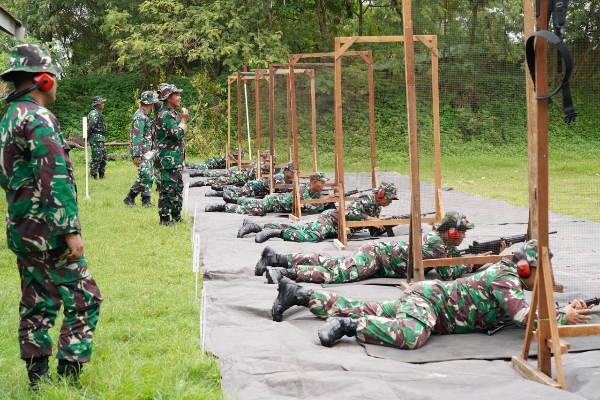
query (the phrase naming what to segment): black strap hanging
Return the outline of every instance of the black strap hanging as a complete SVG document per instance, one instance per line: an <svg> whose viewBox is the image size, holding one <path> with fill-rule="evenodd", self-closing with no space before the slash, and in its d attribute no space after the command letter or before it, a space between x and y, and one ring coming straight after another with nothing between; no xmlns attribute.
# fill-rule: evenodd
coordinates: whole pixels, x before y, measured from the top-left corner
<svg viewBox="0 0 600 400"><path fill-rule="evenodd" d="M551 97L558 93L562 88L563 96L563 107L565 114L565 123L569 123L574 122L577 116L577 112L573 106L569 83L569 79L572 71L573 63L571 55L563 40L556 35L548 31L541 30L534 33L527 39L526 46L526 60L530 74L535 86L535 50L534 45L535 37L539 37L544 39L555 46L565 63L565 72L561 83L554 91L544 94L538 94L536 99L549 99L551 102Z"/></svg>

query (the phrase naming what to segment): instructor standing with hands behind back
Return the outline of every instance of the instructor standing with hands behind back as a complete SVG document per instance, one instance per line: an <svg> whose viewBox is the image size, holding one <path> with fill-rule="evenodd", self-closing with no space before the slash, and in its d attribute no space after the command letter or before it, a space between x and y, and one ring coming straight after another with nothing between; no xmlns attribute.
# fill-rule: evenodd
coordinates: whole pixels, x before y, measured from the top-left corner
<svg viewBox="0 0 600 400"><path fill-rule="evenodd" d="M184 143L184 135L187 128L186 124L189 114L186 108L181 108L181 116L174 109L181 106L181 90L172 84L163 84L158 92L158 97L163 103L156 116L156 133L158 145L158 152L153 163L157 171L159 197L158 206L161 225L171 226L176 222L183 222L181 216L183 197L183 185L182 172L185 160Z"/></svg>

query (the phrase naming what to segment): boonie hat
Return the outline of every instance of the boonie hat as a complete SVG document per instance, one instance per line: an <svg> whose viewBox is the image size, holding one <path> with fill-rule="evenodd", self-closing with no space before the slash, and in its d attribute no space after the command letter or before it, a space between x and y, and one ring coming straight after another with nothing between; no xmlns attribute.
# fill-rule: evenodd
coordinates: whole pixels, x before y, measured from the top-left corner
<svg viewBox="0 0 600 400"><path fill-rule="evenodd" d="M158 95L158 99L162 101L166 100L172 93L179 93L183 91L183 89L179 89L173 84L162 84L159 86Z"/></svg>
<svg viewBox="0 0 600 400"><path fill-rule="evenodd" d="M456 212L447 212L444 216L441 222L434 224L439 231L441 227L448 229L453 228L462 229L466 230L474 228L474 224L469 222L466 218L464 214ZM458 221L460 217L460 223Z"/></svg>
<svg viewBox="0 0 600 400"><path fill-rule="evenodd" d="M526 260L531 267L537 267L538 263L537 264L538 250L538 242L535 238L524 243L519 250L513 252L513 256L520 260ZM549 257L552 258L553 254L549 248Z"/></svg>
<svg viewBox="0 0 600 400"><path fill-rule="evenodd" d="M294 171L295 171L294 167L294 163L292 162L288 162L287 164L286 162L284 169L287 169L293 172Z"/></svg>
<svg viewBox="0 0 600 400"><path fill-rule="evenodd" d="M322 182L327 182L325 181L330 180L324 176L324 173L318 173L318 172L310 175L310 178L309 176L310 181L318 180Z"/></svg>
<svg viewBox="0 0 600 400"><path fill-rule="evenodd" d="M12 81L11 76L13 72L18 72L18 71L35 73L40 72L47 72L56 75L61 73L62 69L52 63L52 59L48 50L42 46L34 44L23 44L13 48L9 54L10 64L10 68L1 74L0 73L0 78L5 81Z"/></svg>
<svg viewBox="0 0 600 400"><path fill-rule="evenodd" d="M143 91L140 98L140 103L149 105L150 104L154 104L158 102L158 97L156 93L152 91Z"/></svg>
<svg viewBox="0 0 600 400"><path fill-rule="evenodd" d="M394 200L398 200L397 195L397 188L394 183L388 183L382 182L377 189L373 189L374 194L377 195L380 190L384 190L384 194L383 198L385 199Z"/></svg>
<svg viewBox="0 0 600 400"><path fill-rule="evenodd" d="M107 100L99 96L94 96L92 100L92 107L103 103Z"/></svg>

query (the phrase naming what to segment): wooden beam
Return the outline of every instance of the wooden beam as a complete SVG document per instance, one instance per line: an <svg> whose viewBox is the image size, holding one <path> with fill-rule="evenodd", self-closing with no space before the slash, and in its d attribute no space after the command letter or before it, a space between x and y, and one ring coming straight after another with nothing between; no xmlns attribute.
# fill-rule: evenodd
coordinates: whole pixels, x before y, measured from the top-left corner
<svg viewBox="0 0 600 400"><path fill-rule="evenodd" d="M527 360L519 356L513 356L511 363L512 367L520 373L524 378L556 388L560 388L559 384L527 362Z"/></svg>
<svg viewBox="0 0 600 400"><path fill-rule="evenodd" d="M593 336L600 335L600 324L591 324L587 325L571 325L559 326L558 329L559 335L562 337L572 337Z"/></svg>
<svg viewBox="0 0 600 400"><path fill-rule="evenodd" d="M499 261L508 255L491 255L489 256L474 256L451 258L429 259L423 260L422 263L423 267L427 268L434 267L432 268L447 266L465 264L479 264L494 263Z"/></svg>

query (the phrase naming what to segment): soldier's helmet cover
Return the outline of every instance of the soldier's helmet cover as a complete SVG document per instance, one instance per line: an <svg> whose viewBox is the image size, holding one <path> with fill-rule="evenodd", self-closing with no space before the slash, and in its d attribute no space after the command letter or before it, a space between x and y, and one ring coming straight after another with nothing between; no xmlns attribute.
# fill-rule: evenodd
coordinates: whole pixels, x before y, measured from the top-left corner
<svg viewBox="0 0 600 400"><path fill-rule="evenodd" d="M148 105L157 103L159 101L156 92L152 91L143 91L140 98L140 103Z"/></svg>
<svg viewBox="0 0 600 400"><path fill-rule="evenodd" d="M92 100L92 107L103 103L107 100L101 97L103 96L94 96Z"/></svg>
<svg viewBox="0 0 600 400"><path fill-rule="evenodd" d="M23 44L13 48L9 54L10 64L10 68L0 74L0 78L5 81L13 81L13 72L26 72L35 73L46 72L54 75L58 75L62 72L61 68L53 64L51 56L48 50L42 46L34 44Z"/></svg>
<svg viewBox="0 0 600 400"><path fill-rule="evenodd" d="M323 182L325 182L329 179L324 176L324 173L321 173L318 172L311 174L310 177L309 176L310 181L315 181L315 180Z"/></svg>
<svg viewBox="0 0 600 400"><path fill-rule="evenodd" d="M468 221L465 215L461 213L452 211L445 214L441 222L435 224L436 228L441 231L448 230L451 228L455 228L461 230L468 230L474 228L474 224ZM460 217L460 222L458 221Z"/></svg>
<svg viewBox="0 0 600 400"><path fill-rule="evenodd" d="M173 93L180 93L184 90L183 89L179 89L173 84L161 84L159 87L158 94L158 98L160 101L164 101Z"/></svg>
<svg viewBox="0 0 600 400"><path fill-rule="evenodd" d="M383 197L384 199L393 200L398 200L397 195L397 188L395 184L394 183L390 183L382 182L377 189L372 189L373 192L377 197L380 190L384 192Z"/></svg>
<svg viewBox="0 0 600 400"><path fill-rule="evenodd" d="M288 162L287 164L286 162L284 169L287 169L293 172L294 170L295 172L294 163L292 162Z"/></svg>
<svg viewBox="0 0 600 400"><path fill-rule="evenodd" d="M513 256L520 260L526 260L531 267L538 267L537 257L538 259L538 242L535 238L524 243L517 251L513 252ZM552 250L548 249L549 257L552 258L553 256Z"/></svg>

